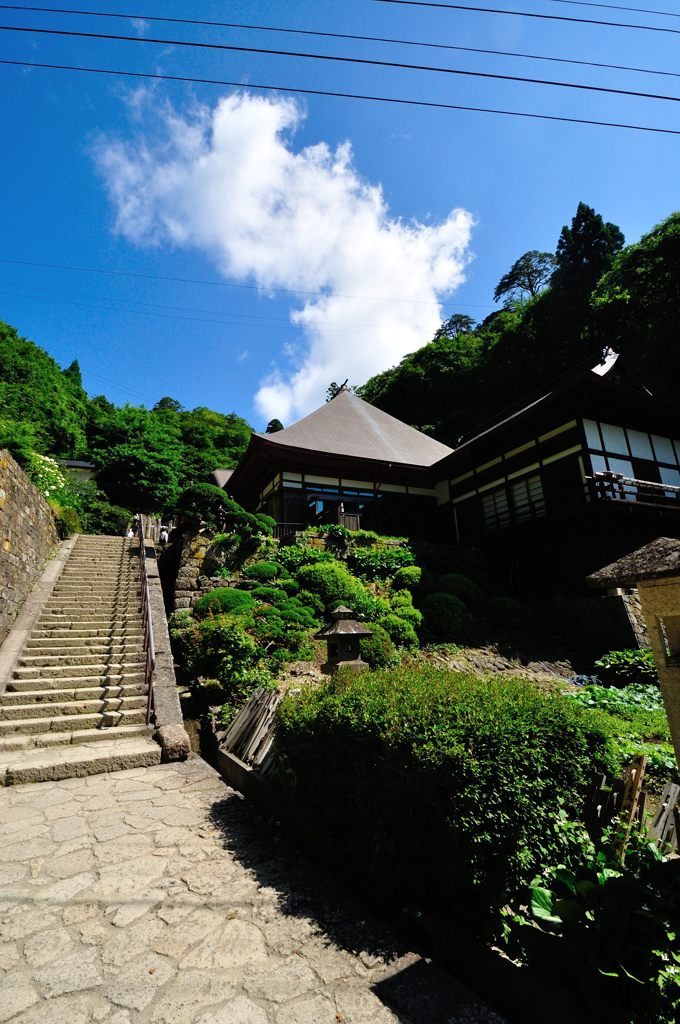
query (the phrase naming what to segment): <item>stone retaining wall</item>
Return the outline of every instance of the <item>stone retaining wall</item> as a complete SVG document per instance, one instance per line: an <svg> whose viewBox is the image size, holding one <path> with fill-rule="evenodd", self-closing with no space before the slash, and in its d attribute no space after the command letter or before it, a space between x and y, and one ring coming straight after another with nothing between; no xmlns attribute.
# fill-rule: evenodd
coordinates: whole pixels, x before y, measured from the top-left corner
<svg viewBox="0 0 680 1024"><path fill-rule="evenodd" d="M30 591L38 575L58 542L58 538L53 513L44 498L8 452L3 449L0 453L0 643L4 639L25 598Z"/></svg>

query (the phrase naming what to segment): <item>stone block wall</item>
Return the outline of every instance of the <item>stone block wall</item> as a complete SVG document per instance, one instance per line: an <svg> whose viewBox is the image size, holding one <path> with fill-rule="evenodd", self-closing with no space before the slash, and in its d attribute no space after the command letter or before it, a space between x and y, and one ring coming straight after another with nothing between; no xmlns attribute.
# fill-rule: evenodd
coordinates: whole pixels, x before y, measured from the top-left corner
<svg viewBox="0 0 680 1024"><path fill-rule="evenodd" d="M0 643L4 639L25 598L57 543L58 537L53 514L45 499L6 450L0 450Z"/></svg>

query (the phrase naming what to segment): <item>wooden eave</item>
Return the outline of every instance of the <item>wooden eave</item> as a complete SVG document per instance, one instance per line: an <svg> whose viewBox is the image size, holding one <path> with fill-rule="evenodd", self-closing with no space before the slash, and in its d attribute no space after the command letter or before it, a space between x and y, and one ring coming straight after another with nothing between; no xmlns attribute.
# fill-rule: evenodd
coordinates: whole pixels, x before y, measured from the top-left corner
<svg viewBox="0 0 680 1024"><path fill-rule="evenodd" d="M327 453L269 443L265 437L253 433L247 450L228 483L228 490L240 502L250 503L257 497L275 473L287 471L292 472L312 472L324 476L408 485L433 488L438 477L431 467L416 466L400 463L361 459L350 456Z"/></svg>

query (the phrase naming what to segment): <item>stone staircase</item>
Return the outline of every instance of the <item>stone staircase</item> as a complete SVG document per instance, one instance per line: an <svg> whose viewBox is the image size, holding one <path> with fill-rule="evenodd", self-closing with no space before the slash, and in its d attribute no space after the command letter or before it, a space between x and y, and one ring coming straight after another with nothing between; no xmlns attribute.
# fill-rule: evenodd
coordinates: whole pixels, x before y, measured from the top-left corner
<svg viewBox="0 0 680 1024"><path fill-rule="evenodd" d="M136 540L81 535L76 541L68 560L35 624L0 699L0 784L50 780L159 763L162 750L150 739L151 728L145 724L147 700L140 605L140 579Z"/></svg>

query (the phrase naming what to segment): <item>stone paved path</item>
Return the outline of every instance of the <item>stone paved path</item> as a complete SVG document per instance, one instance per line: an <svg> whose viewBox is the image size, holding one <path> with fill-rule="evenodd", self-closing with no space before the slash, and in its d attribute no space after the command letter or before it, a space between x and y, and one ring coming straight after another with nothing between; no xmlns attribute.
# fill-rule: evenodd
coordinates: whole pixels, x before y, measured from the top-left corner
<svg viewBox="0 0 680 1024"><path fill-rule="evenodd" d="M410 954L403 944L298 852L272 835L268 825L198 757L180 765L165 765L0 790L0 1022L19 1024L137 1024L381 1024L500 1024L504 1023L446 973Z"/></svg>

